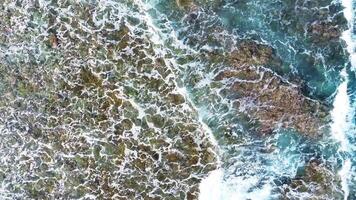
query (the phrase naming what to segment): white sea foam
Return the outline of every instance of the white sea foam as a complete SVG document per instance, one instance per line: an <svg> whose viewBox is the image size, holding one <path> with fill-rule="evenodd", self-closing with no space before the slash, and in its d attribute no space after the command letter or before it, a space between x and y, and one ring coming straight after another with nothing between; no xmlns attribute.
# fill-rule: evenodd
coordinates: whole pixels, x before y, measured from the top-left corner
<svg viewBox="0 0 356 200"><path fill-rule="evenodd" d="M347 85L348 81L346 76L346 80L339 86L333 105L334 107L331 114L333 121L331 125L331 132L336 141L340 142L340 151L347 152L350 150L350 145L347 136L346 132L350 129L350 124L349 115L351 110L350 101L349 97L347 93ZM342 189L344 192L344 199L347 200L349 193L349 189L348 182L351 172L351 163L350 159L346 159L343 163L342 169L340 170L338 174L341 178Z"/></svg>
<svg viewBox="0 0 356 200"><path fill-rule="evenodd" d="M200 193L199 200L234 200L253 199L257 199L262 200L269 199L271 194L272 186L268 184L264 185L263 187L259 189L254 191L250 191L251 186L256 185L259 180L256 176L246 177L236 177L227 181L224 180L224 169L218 169L211 172L208 177L201 182L200 187Z"/></svg>
<svg viewBox="0 0 356 200"><path fill-rule="evenodd" d="M355 39L353 38L352 29L350 29L345 31L344 31L342 35L342 39L346 42L347 46L347 50L350 55L350 60L352 67L352 68L355 72L356 68L356 55L355 51L356 45ZM350 27L352 27L351 23L350 22Z"/></svg>
<svg viewBox="0 0 356 200"><path fill-rule="evenodd" d="M222 169L218 169L209 173L208 177L204 179L201 183L199 187L200 191L199 200L217 200L221 199L222 193L222 189L221 182L223 178L223 173Z"/></svg>
<svg viewBox="0 0 356 200"><path fill-rule="evenodd" d="M331 131L334 137L340 144L340 151L347 152L351 151L349 142L347 136L347 131L351 130L352 122L351 117L352 112L352 108L350 102L350 98L347 92L348 79L348 75L345 68L341 73L341 76L345 79L338 88L333 105L334 107L331 113L332 118L333 122L331 126ZM346 42L347 46L347 50L350 55L350 60L352 67L351 69L355 70L356 66L355 41L352 34L353 28L354 13L353 10L353 0L341 0L342 4L344 7L344 15L348 22L349 29L343 32L342 39ZM344 192L344 200L347 200L349 195L349 186L348 182L350 178L352 171L352 164L350 159L345 159L342 167L338 174L341 178L342 189Z"/></svg>
<svg viewBox="0 0 356 200"><path fill-rule="evenodd" d="M338 88L333 105L334 108L331 112L331 114L333 122L331 125L331 132L333 136L340 144L341 148L340 150L345 151L347 151L349 145L348 144L346 133L345 133L349 126L348 118L348 114L351 108L350 107L350 101L349 97L347 93L347 78Z"/></svg>
<svg viewBox="0 0 356 200"><path fill-rule="evenodd" d="M342 169L340 170L338 174L341 178L341 182L342 188L344 192L344 200L347 200L349 195L349 191L348 180L349 180L351 175L350 171L351 171L352 164L350 159L348 159L344 161Z"/></svg>

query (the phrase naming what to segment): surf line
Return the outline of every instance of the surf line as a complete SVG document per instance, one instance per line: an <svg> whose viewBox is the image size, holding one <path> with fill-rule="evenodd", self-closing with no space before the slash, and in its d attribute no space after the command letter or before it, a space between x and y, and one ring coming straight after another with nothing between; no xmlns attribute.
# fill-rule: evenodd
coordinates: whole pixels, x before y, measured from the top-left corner
<svg viewBox="0 0 356 200"><path fill-rule="evenodd" d="M348 87L348 76L346 66L345 67L340 74L343 81L339 86L333 103L333 109L331 112L332 121L331 128L331 133L335 140L339 142L340 146L339 151L347 153L350 151L350 146L347 135L347 131L351 129L351 121L350 116L352 109L351 105L350 98L347 91ZM354 51L355 47L355 43L352 36L354 15L353 12L353 4L352 0L342 0L342 4L344 8L344 15L348 22L349 29L342 33L342 39L346 42L347 46L347 50L350 56L351 68L353 70L355 70L356 64L356 55ZM342 167L337 174L340 176L342 189L344 193L344 200L347 200L350 192L349 185L349 181L351 177L351 168L352 166L350 158L345 158Z"/></svg>

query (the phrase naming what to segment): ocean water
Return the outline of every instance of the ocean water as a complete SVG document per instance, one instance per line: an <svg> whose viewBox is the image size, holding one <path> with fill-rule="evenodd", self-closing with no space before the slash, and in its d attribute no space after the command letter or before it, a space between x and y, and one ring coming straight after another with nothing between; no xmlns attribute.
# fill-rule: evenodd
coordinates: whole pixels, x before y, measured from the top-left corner
<svg viewBox="0 0 356 200"><path fill-rule="evenodd" d="M352 0L147 0L2 0L0 13L0 199L197 199L202 200L327 199L356 200L356 28L356 2Z"/></svg>

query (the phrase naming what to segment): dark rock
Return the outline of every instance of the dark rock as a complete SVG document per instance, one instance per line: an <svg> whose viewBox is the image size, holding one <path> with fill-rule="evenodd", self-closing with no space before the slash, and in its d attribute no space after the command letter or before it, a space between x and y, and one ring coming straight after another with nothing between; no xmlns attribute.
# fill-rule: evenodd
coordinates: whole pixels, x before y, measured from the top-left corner
<svg viewBox="0 0 356 200"><path fill-rule="evenodd" d="M270 70L255 65L265 65L274 59L272 51L268 46L247 42L229 56L229 64L233 66L233 69L221 70L214 80L222 80L229 78L236 81L229 87L228 94L230 99L234 100L239 112L246 114L251 121L256 121L259 126L256 131L263 135L271 134L275 130L279 128L292 129L315 138L323 133L320 128L327 122L327 109L319 102L306 97L302 94L300 86L287 82Z"/></svg>
<svg viewBox="0 0 356 200"><path fill-rule="evenodd" d="M98 87L102 85L102 81L100 77L93 73L90 68L86 67L82 67L80 73L80 77L83 82L88 85L96 86Z"/></svg>
<svg viewBox="0 0 356 200"><path fill-rule="evenodd" d="M168 95L169 99L173 104L177 105L181 104L185 102L185 100L184 96L180 95L182 94L176 94L172 93Z"/></svg>
<svg viewBox="0 0 356 200"><path fill-rule="evenodd" d="M234 62L235 63L242 66L243 65L266 65L272 58L273 53L273 49L272 48L265 45L259 44L255 42L251 41L243 41L237 48L237 50L233 51L231 54L231 58Z"/></svg>
<svg viewBox="0 0 356 200"><path fill-rule="evenodd" d="M56 34L52 33L51 33L48 40L48 43L51 48L57 48L59 44L59 40Z"/></svg>
<svg viewBox="0 0 356 200"><path fill-rule="evenodd" d="M182 8L186 9L190 9L191 7L195 5L193 0L176 0L177 5Z"/></svg>
<svg viewBox="0 0 356 200"><path fill-rule="evenodd" d="M107 94L110 98L112 103L116 106L121 106L123 104L123 100L117 96L114 92L108 92Z"/></svg>
<svg viewBox="0 0 356 200"><path fill-rule="evenodd" d="M327 41L339 39L339 38L341 35L341 30L338 26L334 25L330 22L320 21L315 21L308 26L308 31L311 35L313 39L313 41L318 42L325 42Z"/></svg>
<svg viewBox="0 0 356 200"><path fill-rule="evenodd" d="M297 191L301 193L308 193L312 199L320 200L325 199L343 199L343 193L341 189L341 181L337 174L329 169L322 163L318 160L311 160L307 165L304 170L304 174L303 175L292 180L288 185L287 189L286 187L284 196L288 197L293 199L293 194L289 192L292 190Z"/></svg>

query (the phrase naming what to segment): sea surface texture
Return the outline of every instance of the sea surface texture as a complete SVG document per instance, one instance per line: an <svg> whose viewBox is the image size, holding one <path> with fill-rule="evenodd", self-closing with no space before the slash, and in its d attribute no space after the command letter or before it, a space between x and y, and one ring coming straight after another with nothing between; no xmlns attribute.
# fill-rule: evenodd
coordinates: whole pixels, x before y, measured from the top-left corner
<svg viewBox="0 0 356 200"><path fill-rule="evenodd" d="M0 0L0 199L50 199L189 200L356 200L356 0Z"/></svg>

